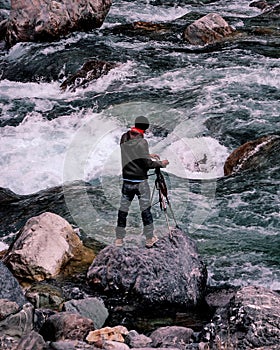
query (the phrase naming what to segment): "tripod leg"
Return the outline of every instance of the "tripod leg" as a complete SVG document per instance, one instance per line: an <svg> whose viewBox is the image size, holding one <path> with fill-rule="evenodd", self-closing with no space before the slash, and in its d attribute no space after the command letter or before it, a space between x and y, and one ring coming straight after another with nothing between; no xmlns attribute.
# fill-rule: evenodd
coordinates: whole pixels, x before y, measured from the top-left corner
<svg viewBox="0 0 280 350"><path fill-rule="evenodd" d="M173 210L170 203L168 199L167 198L167 203L169 207L171 214L176 226L176 228L180 228L179 227L176 220Z"/></svg>
<svg viewBox="0 0 280 350"><path fill-rule="evenodd" d="M155 184L152 192L151 200L149 201L151 201L151 205L154 205L152 204L153 200L156 187Z"/></svg>
<svg viewBox="0 0 280 350"><path fill-rule="evenodd" d="M169 232L169 236L171 240L172 238L172 232L170 227L169 222L167 211L167 207L165 199L163 195L162 194L161 192L161 199L163 206L163 208L164 212L167 225Z"/></svg>

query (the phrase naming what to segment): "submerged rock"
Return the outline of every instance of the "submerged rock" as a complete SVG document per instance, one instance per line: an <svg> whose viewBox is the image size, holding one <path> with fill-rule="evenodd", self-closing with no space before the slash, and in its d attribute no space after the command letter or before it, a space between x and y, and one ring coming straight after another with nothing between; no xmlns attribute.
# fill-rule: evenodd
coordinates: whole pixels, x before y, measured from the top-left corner
<svg viewBox="0 0 280 350"><path fill-rule="evenodd" d="M75 91L76 88L82 87L86 87L91 81L95 80L104 75L108 73L109 71L117 66L117 64L103 61L92 60L87 62L73 75L68 78L62 83L60 87L62 90L66 90L68 87L71 91Z"/></svg>
<svg viewBox="0 0 280 350"><path fill-rule="evenodd" d="M210 13L194 22L185 29L183 33L183 39L189 43L193 45L200 45L211 44L216 43L222 41L226 37L231 36L235 32L233 28L219 15L215 13Z"/></svg>
<svg viewBox="0 0 280 350"><path fill-rule="evenodd" d="M232 152L226 160L224 166L224 175L226 176L243 170L257 168L273 161L275 155L278 155L280 148L280 136L274 135L268 135L255 140L249 141L242 145Z"/></svg>
<svg viewBox="0 0 280 350"><path fill-rule="evenodd" d="M177 229L173 231L173 238L166 237L160 238L156 245L152 249L142 248L128 248L130 247L119 248L112 246L107 247L99 253L88 270L87 279L94 289L100 289L110 294L117 293L118 297L123 296L134 299L138 298L143 302L150 304L165 304L183 305L187 307L193 307L197 305L203 297L205 289L207 277L206 267L199 257L195 243L182 231Z"/></svg>
<svg viewBox="0 0 280 350"><path fill-rule="evenodd" d="M74 31L87 31L101 26L111 6L111 0L82 0L78 1L74 0L49 1L45 0L19 0L11 2L11 8L10 17L7 30L7 43L11 46L18 42L27 41L47 41L57 39Z"/></svg>
<svg viewBox="0 0 280 350"><path fill-rule="evenodd" d="M55 214L46 212L29 220L20 232L16 240L9 250L4 258L5 263L11 270L15 276L23 280L40 281L48 278L52 278L60 274L66 263L75 258L83 254L83 244L71 226L66 220Z"/></svg>

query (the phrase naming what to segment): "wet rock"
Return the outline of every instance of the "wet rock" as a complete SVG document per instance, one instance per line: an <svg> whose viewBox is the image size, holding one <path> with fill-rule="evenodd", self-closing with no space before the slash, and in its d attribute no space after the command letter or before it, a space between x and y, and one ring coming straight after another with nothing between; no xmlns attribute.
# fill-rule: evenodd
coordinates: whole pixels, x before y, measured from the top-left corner
<svg viewBox="0 0 280 350"><path fill-rule="evenodd" d="M57 341L66 339L75 340L83 340L89 331L94 330L93 321L76 313L65 312L61 312L56 314L49 317L40 329L40 333L46 341Z"/></svg>
<svg viewBox="0 0 280 350"><path fill-rule="evenodd" d="M121 249L113 246L109 246L100 252L88 270L87 277L93 288L98 288L109 294L113 294L116 292L119 297L131 298L133 300L139 298L142 303L153 304L165 304L183 305L186 307L194 307L200 302L204 294L207 276L206 268L198 254L196 245L185 233L180 230L174 230L172 239L169 238L167 233L166 237L160 238L156 245L151 249L143 248L142 247L134 248L125 247Z"/></svg>
<svg viewBox="0 0 280 350"><path fill-rule="evenodd" d="M263 11L263 13L256 17L260 18L277 19L279 20L280 14L280 3L272 5L266 4L266 7L264 1L263 8L260 3L260 7Z"/></svg>
<svg viewBox="0 0 280 350"><path fill-rule="evenodd" d="M242 145L232 152L226 160L224 166L224 172L225 176L230 175L237 172L248 169L255 169L257 168L273 162L273 160L280 150L280 137L276 135L272 135L268 136L265 136L253 141L249 141Z"/></svg>
<svg viewBox="0 0 280 350"><path fill-rule="evenodd" d="M2 19L1 12L0 13L0 41L4 40L6 35L8 23L8 20L6 19Z"/></svg>
<svg viewBox="0 0 280 350"><path fill-rule="evenodd" d="M42 336L36 332L34 331L32 331L20 339L16 350L42 350L46 349L46 344Z"/></svg>
<svg viewBox="0 0 280 350"><path fill-rule="evenodd" d="M64 301L63 291L59 288L48 284L39 283L33 285L26 291L25 295L26 297L32 305L36 308L58 309L59 307Z"/></svg>
<svg viewBox="0 0 280 350"><path fill-rule="evenodd" d="M0 321L0 337L4 335L13 337L17 337L19 338L33 330L33 316L34 310L32 305L28 303L24 305L23 306L19 312L11 314L4 319Z"/></svg>
<svg viewBox="0 0 280 350"><path fill-rule="evenodd" d="M18 282L7 267L0 260L0 298L2 299L6 299L10 301L15 302L20 306L23 306L27 301L24 296L23 291L21 287Z"/></svg>
<svg viewBox="0 0 280 350"><path fill-rule="evenodd" d="M242 350L255 349L272 349L279 346L280 332L280 295L262 287L248 286L237 291L235 296L232 300L229 305L224 308L219 308L214 316L213 321L208 327L209 331L211 328L210 336L213 340L212 347L218 346L223 347L227 346Z"/></svg>
<svg viewBox="0 0 280 350"><path fill-rule="evenodd" d="M13 272L15 276L23 280L32 280L39 281L48 278L52 278L60 274L63 266L76 256L79 257L83 252L83 246L78 236L74 231L71 226L66 220L55 214L46 212L36 217L30 218L20 232L16 240L9 250L7 254L4 258L5 263Z"/></svg>
<svg viewBox="0 0 280 350"><path fill-rule="evenodd" d="M183 39L187 41L189 44L196 45L201 45L217 43L234 34L235 30L219 15L215 13L210 13L194 22L185 29L183 33Z"/></svg>
<svg viewBox="0 0 280 350"><path fill-rule="evenodd" d="M66 311L71 312L75 312L79 314L92 320L94 325L95 330L96 329L101 328L104 324L107 318L109 313L105 306L103 301L100 299L96 298L92 297L94 298L88 298L80 300L71 300L64 303L63 309Z"/></svg>
<svg viewBox="0 0 280 350"><path fill-rule="evenodd" d="M93 60L85 63L80 70L79 70L73 75L68 78L61 84L60 88L63 90L70 89L70 91L75 91L76 88L82 87L86 87L91 81L95 80L108 73L113 68L117 67L117 64L103 61L93 61Z"/></svg>
<svg viewBox="0 0 280 350"><path fill-rule="evenodd" d="M111 6L111 0L83 0L79 1L73 0L50 1L44 0L18 0L11 3L11 8L10 17L7 30L7 44L12 45L18 42L25 41L50 41L66 35L71 32L76 31L87 31L101 26Z"/></svg>
<svg viewBox="0 0 280 350"><path fill-rule="evenodd" d="M264 0L260 0L258 1L254 1L249 4L250 7L254 7L258 8L262 10L268 7L268 3Z"/></svg>
<svg viewBox="0 0 280 350"><path fill-rule="evenodd" d="M21 199L21 196L20 196L16 194L10 190L6 188L1 188L0 186L0 206L6 205L8 203L16 202Z"/></svg>
<svg viewBox="0 0 280 350"><path fill-rule="evenodd" d="M175 347L179 349L184 350L185 349L187 344L191 343L193 338L194 334L193 330L189 328L177 326L170 326L166 327L163 327L159 328L150 335L150 337L153 341L153 347L159 348L158 347L165 348Z"/></svg>
<svg viewBox="0 0 280 350"><path fill-rule="evenodd" d="M152 340L151 338L144 335L145 334L140 334L136 331L131 329L125 339L126 343L128 344L130 348L144 348L148 347L152 345Z"/></svg>
<svg viewBox="0 0 280 350"><path fill-rule="evenodd" d="M211 287L205 298L205 300L208 306L212 309L216 309L219 307L224 307L229 304L229 303L234 296L235 296L236 292L239 288L240 287L229 287L225 288L219 287Z"/></svg>
<svg viewBox="0 0 280 350"><path fill-rule="evenodd" d="M123 336L128 334L128 331L126 327L120 326L117 326L113 327L106 327L92 331L90 331L85 340L89 343L102 344L104 340L109 341L115 341L119 342L124 343L124 338Z"/></svg>
<svg viewBox="0 0 280 350"><path fill-rule="evenodd" d="M171 28L166 24L149 22L141 21L136 21L136 22L115 26L115 27L111 29L114 34L134 35L143 35L147 36L152 37L156 36L157 37L164 35L165 35L169 32L171 32Z"/></svg>

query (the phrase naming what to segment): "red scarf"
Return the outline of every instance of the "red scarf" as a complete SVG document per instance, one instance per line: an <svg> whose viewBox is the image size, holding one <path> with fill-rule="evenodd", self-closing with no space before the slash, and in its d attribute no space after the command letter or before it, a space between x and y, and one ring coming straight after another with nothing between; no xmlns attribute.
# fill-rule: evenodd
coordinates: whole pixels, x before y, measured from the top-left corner
<svg viewBox="0 0 280 350"><path fill-rule="evenodd" d="M140 133L140 134L144 135L145 132L146 131L135 127L131 127L131 131L134 132Z"/></svg>

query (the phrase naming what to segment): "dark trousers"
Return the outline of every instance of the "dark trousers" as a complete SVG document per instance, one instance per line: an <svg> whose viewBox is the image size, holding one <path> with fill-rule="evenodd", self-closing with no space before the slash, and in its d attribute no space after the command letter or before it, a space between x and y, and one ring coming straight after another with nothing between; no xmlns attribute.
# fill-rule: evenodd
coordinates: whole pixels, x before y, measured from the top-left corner
<svg viewBox="0 0 280 350"><path fill-rule="evenodd" d="M135 183L126 181L123 182L122 190L122 194L120 203L120 207L118 213L118 217L116 231L116 238L124 238L126 231L125 231L129 209L132 201L136 194L137 198L138 197L142 220L144 226L143 231L147 238L151 238L153 235L153 218L151 212L151 205L150 190L149 185L147 180L139 183Z"/></svg>

